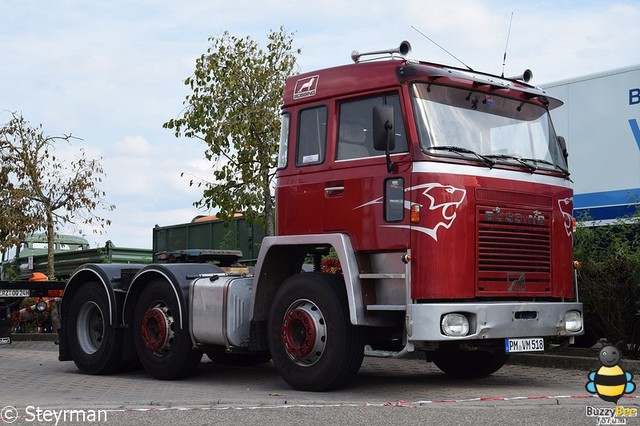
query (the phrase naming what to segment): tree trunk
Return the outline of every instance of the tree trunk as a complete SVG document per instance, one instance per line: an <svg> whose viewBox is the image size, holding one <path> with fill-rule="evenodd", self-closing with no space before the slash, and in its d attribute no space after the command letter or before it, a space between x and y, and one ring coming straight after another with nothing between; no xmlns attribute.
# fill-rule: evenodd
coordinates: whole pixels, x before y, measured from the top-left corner
<svg viewBox="0 0 640 426"><path fill-rule="evenodd" d="M55 273L54 266L54 250L55 232L53 216L52 212L48 211L46 212L47 219L47 241L48 245L47 258L47 267L46 274L49 280L54 280Z"/></svg>

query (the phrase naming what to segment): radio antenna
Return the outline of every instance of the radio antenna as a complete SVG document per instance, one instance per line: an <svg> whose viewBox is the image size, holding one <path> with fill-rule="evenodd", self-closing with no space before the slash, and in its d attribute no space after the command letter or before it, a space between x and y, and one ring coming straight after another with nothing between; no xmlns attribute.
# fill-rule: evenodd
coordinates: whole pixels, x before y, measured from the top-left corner
<svg viewBox="0 0 640 426"><path fill-rule="evenodd" d="M441 46L422 32L412 25L411 28L413 29L427 39L445 52L463 65L470 71L474 71L473 69L458 58Z"/></svg>
<svg viewBox="0 0 640 426"><path fill-rule="evenodd" d="M510 36L511 26L512 26L513 12L511 12L511 14L509 26L507 36L504 53L503 57L502 72L501 77L504 77L504 72L506 61L508 45Z"/></svg>

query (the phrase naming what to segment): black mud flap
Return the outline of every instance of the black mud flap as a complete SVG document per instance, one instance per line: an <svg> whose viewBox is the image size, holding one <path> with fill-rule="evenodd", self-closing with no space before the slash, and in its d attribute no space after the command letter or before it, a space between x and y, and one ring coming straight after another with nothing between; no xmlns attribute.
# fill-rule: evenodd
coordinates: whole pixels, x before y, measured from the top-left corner
<svg viewBox="0 0 640 426"><path fill-rule="evenodd" d="M9 306L4 304L4 302L0 301L0 345L11 344L11 335L12 323L10 314L10 310Z"/></svg>
<svg viewBox="0 0 640 426"><path fill-rule="evenodd" d="M67 342L66 329L65 325L63 324L61 329L58 332L58 347L59 351L58 358L59 361L72 361L73 359L69 350Z"/></svg>

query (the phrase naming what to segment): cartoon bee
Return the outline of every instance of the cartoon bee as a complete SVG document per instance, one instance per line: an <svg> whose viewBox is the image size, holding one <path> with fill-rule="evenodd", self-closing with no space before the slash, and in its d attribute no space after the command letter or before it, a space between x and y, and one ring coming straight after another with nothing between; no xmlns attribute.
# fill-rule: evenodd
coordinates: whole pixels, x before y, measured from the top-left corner
<svg viewBox="0 0 640 426"><path fill-rule="evenodd" d="M621 358L618 349L613 346L605 346L599 353L598 358L602 365L596 372L590 372L588 376L589 381L586 385L586 389L589 393L596 394L603 400L617 404L622 395L631 393L635 390L636 386L632 380L633 376L632 374L623 370L618 364Z"/></svg>

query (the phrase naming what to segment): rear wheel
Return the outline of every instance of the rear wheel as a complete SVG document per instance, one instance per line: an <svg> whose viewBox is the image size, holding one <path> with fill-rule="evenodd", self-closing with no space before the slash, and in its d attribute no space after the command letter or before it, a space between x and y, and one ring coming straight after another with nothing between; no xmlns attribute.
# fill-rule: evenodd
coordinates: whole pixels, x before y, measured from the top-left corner
<svg viewBox="0 0 640 426"><path fill-rule="evenodd" d="M479 350L461 351L435 351L430 357L436 366L445 373L456 378L479 378L488 376L498 370L504 365L508 358L508 354L502 351L496 350Z"/></svg>
<svg viewBox="0 0 640 426"><path fill-rule="evenodd" d="M364 350L363 332L350 323L346 294L342 279L334 275L317 273L302 273L289 278L277 291L269 318L269 343L274 364L287 383L298 390L319 391L333 389L343 386L357 373L363 360Z"/></svg>
<svg viewBox="0 0 640 426"><path fill-rule="evenodd" d="M123 368L122 358L122 331L109 324L109 306L108 297L103 287L98 282L88 282L83 284L72 297L66 326L68 330L67 335L68 348L74 362L81 372L89 374L107 374L117 372Z"/></svg>
<svg viewBox="0 0 640 426"><path fill-rule="evenodd" d="M134 314L134 328L133 332L135 348L141 363L147 372L156 378L164 380L178 379L186 376L193 372L201 360L202 352L193 348L187 327L180 329L179 305L172 287L169 283L161 280L156 280L149 283L142 291L136 303Z"/></svg>

